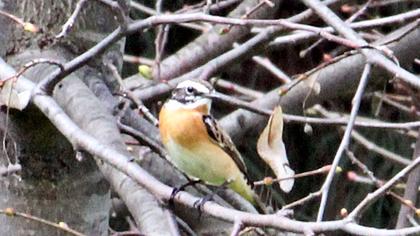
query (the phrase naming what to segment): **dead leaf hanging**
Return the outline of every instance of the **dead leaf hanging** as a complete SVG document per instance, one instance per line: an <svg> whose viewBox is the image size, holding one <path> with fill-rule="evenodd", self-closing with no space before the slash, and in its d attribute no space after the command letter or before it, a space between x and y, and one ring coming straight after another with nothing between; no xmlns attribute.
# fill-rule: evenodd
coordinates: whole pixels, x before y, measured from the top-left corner
<svg viewBox="0 0 420 236"><path fill-rule="evenodd" d="M260 156L270 167L273 171L277 178L281 179L291 177L296 173L290 168L288 160L284 143L282 139L283 125L283 116L281 107L276 107L274 111L269 120L267 125L261 134L258 140L257 146L257 150ZM292 178L286 180L280 181L280 188L285 192L290 192L294 184L294 179Z"/></svg>

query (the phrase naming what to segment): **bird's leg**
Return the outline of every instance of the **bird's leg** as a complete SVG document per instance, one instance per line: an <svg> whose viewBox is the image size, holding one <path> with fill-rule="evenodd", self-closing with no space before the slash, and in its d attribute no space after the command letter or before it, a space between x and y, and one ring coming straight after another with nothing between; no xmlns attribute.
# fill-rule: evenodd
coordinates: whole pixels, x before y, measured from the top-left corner
<svg viewBox="0 0 420 236"><path fill-rule="evenodd" d="M200 180L192 180L187 177L188 181L188 182L184 184L179 187L174 187L170 197L168 201L168 202L170 206L174 206L174 199L177 194L181 191L184 191L186 187L191 186L193 186L197 184L203 182Z"/></svg>
<svg viewBox="0 0 420 236"><path fill-rule="evenodd" d="M225 188L230 182L231 181L225 181L224 183L216 188L216 190L209 194L201 198L195 202L193 206L198 209L199 213L200 218L201 216L203 207L206 202L212 200L214 195L216 195L220 190Z"/></svg>

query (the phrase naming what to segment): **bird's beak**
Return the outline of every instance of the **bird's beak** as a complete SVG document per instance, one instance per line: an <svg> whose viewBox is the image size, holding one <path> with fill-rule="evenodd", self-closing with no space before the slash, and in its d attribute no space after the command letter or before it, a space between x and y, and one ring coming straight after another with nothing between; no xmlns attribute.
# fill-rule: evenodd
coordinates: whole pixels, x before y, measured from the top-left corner
<svg viewBox="0 0 420 236"><path fill-rule="evenodd" d="M218 98L219 97L217 92L213 91L210 91L212 92L206 94L202 94L202 96L210 99Z"/></svg>

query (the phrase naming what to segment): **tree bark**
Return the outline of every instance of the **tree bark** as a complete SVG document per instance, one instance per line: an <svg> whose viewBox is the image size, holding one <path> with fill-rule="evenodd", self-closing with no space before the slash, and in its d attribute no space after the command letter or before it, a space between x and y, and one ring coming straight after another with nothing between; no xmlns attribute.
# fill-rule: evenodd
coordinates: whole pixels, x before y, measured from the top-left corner
<svg viewBox="0 0 420 236"><path fill-rule="evenodd" d="M105 180L92 159L86 158L80 162L75 159L75 154L71 145L50 123L35 107L31 106L21 112L12 110L8 118L4 112L1 115L1 129L8 132L12 140L16 142L16 154L11 158L17 158L22 166L21 181L15 175L0 179L1 191L0 208L12 207L17 211L25 212L55 222L65 222L71 227L89 235L106 235L108 231L108 214L111 207L109 185ZM0 50L1 56L8 55L8 61L18 68L33 59L41 57L48 58L55 58L63 61L95 44L118 25L110 15L114 15L110 9L96 2L89 1L77 19L74 28L64 40L56 41L52 38L61 30L61 25L68 19L78 1L74 0L58 1L50 0L24 1L5 0L0 3L2 9L26 21L30 21L42 29L41 33L36 34L23 31L22 27L4 16L0 17ZM59 235L64 233L45 225L17 218L0 216L0 235L28 235L34 232L41 235ZM40 81L49 70L44 66L40 66L24 74L36 81ZM53 52L42 53L27 48L54 48ZM113 50L121 48L123 42L120 42ZM4 154L0 163L6 163ZM7 126L5 120L9 118Z"/></svg>
<svg viewBox="0 0 420 236"><path fill-rule="evenodd" d="M406 186L403 198L412 202L414 206L418 206L420 202L420 198L418 196L418 191L420 184L420 166L416 167L409 175L406 184ZM401 203L401 206L398 217L396 228L402 228L406 227L411 226L407 216L413 216L415 212L405 205ZM420 154L420 137L417 137L417 139L414 150L412 159L415 160Z"/></svg>
<svg viewBox="0 0 420 236"><path fill-rule="evenodd" d="M212 58L232 48L233 43L239 41L249 34L251 27L232 27L228 33L224 34L220 33L221 29L228 27L223 25L214 27L208 32L201 35L196 39L172 55L162 61L160 65L160 70L157 70L154 66L153 77L162 80L168 80L179 76L203 64ZM248 17L250 18L261 19L272 17L282 0L271 1L276 5L272 8L266 5L261 7ZM253 0L245 0L237 8L228 15L231 17L238 18L257 5L259 1Z"/></svg>

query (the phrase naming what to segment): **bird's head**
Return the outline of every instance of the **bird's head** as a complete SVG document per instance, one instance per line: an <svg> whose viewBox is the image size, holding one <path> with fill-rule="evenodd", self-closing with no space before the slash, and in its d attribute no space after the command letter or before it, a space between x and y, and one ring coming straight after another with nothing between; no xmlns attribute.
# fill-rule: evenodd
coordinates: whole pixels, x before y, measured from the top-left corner
<svg viewBox="0 0 420 236"><path fill-rule="evenodd" d="M208 112L211 106L211 99L207 97L214 92L213 87L208 83L204 81L196 80L187 80L178 84L176 88L172 91L172 95L165 105L166 108L173 109L177 109L181 108L188 109L195 109L204 106L206 106Z"/></svg>

